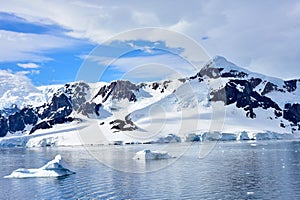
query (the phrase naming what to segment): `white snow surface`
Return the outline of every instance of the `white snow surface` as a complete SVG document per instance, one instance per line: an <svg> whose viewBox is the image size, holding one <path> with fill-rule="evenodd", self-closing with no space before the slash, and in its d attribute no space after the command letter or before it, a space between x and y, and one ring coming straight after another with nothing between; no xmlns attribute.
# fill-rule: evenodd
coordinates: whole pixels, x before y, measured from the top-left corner
<svg viewBox="0 0 300 200"><path fill-rule="evenodd" d="M197 78L184 83L178 80L168 81L165 89L163 81L159 82L159 86L156 90L152 88L152 83L147 83L138 91L134 92L137 98L137 102L130 102L126 100L113 100L109 98L104 104L101 96L93 99L101 87L110 83L89 83L90 88L87 92L86 99L91 102L102 104L100 117L94 116L90 118L74 112L70 115L83 121L56 125L49 129L41 129L29 135L30 126L28 131L20 135L12 134L0 139L0 147L22 146L31 147L103 144L113 144L116 140L125 143L140 143L158 141L171 134L184 139L191 133L201 136L205 133L214 132L224 133L216 137L221 140L242 140L267 138L272 139L299 138L299 133L291 134L287 121L282 118L269 118L274 115L274 110L258 108L254 109L256 119L247 118L243 108L237 108L235 104L224 106L223 102L210 102L209 97L212 89L221 88L230 79L224 78L220 80L209 79L199 82ZM35 87L23 76L0 71L0 108L14 102L19 106L26 105L39 105L47 102L56 91L64 86L62 85ZM283 80L278 79L251 72L241 68L221 57L214 57L214 64L218 67L223 67L224 71L237 70L249 74L248 79L252 77L260 78L282 87ZM276 101L281 108L289 101L298 101L300 94L300 84L298 81L296 91L284 94L274 91L265 95ZM118 119L123 121L127 115L138 128L132 131L112 131L110 122ZM257 88L262 90L267 82L262 82ZM287 128L280 128L279 123L287 124ZM243 91L243 87L239 85L238 90ZM219 108L221 110L220 115L216 117ZM21 89L15 84L24 85ZM125 127L129 127L128 123Z"/></svg>
<svg viewBox="0 0 300 200"><path fill-rule="evenodd" d="M6 178L38 178L53 177L57 177L69 175L76 173L68 169L63 165L63 161L61 155L56 155L54 159L48 162L48 163L41 167L36 169L30 169L20 168L16 170L14 170L10 175L3 177Z"/></svg>
<svg viewBox="0 0 300 200"><path fill-rule="evenodd" d="M44 100L43 94L31 83L30 79L25 76L24 74L20 73L18 73L14 74L8 71L2 70L0 70L0 109L9 107L13 104L15 104L19 107L22 107L24 105L34 105L40 102L43 102Z"/></svg>

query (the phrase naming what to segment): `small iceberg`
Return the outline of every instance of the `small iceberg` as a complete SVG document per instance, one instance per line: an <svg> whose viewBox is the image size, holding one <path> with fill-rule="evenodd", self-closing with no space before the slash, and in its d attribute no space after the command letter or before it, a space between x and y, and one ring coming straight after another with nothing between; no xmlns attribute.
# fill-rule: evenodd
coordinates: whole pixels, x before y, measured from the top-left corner
<svg viewBox="0 0 300 200"><path fill-rule="evenodd" d="M135 156L134 155L133 159L140 160L157 160L164 159L175 158L171 156L167 153L169 152L163 151L152 151L148 149L147 149L145 150L144 150L137 152Z"/></svg>
<svg viewBox="0 0 300 200"><path fill-rule="evenodd" d="M57 155L56 157L45 165L39 168L35 169L29 169L21 168L14 171L9 175L4 177L5 178L24 178L43 177L41 178L48 177L57 177L69 175L74 174L76 173L64 167L62 163L63 163L63 161L61 155Z"/></svg>

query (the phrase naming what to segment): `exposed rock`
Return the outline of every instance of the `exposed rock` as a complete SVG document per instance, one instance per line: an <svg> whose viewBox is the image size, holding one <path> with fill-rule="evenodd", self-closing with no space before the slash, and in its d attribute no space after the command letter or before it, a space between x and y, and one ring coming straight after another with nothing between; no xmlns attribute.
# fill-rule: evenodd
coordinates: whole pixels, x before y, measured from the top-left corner
<svg viewBox="0 0 300 200"><path fill-rule="evenodd" d="M114 126L111 127L112 131L114 129L118 131L132 131L138 129L138 128L131 120L128 114L125 118L125 122L124 120L117 119L113 121L112 121L109 123Z"/></svg>
<svg viewBox="0 0 300 200"><path fill-rule="evenodd" d="M270 92L275 91L278 89L278 86L270 82L267 82L263 91L261 94L264 95Z"/></svg>
<svg viewBox="0 0 300 200"><path fill-rule="evenodd" d="M252 87L253 88L254 88L259 85L262 81L260 78L251 78L249 81Z"/></svg>
<svg viewBox="0 0 300 200"><path fill-rule="evenodd" d="M297 88L297 81L299 81L300 83L300 80L290 80L288 81L284 81L284 86L283 87L289 92L294 92Z"/></svg>
<svg viewBox="0 0 300 200"><path fill-rule="evenodd" d="M40 129L48 129L53 127L48 123L49 122L43 121L39 123L32 128L29 134L31 134L37 130Z"/></svg>
<svg viewBox="0 0 300 200"><path fill-rule="evenodd" d="M2 137L6 136L7 132L8 132L8 128L7 119L1 116L0 117L0 137Z"/></svg>
<svg viewBox="0 0 300 200"><path fill-rule="evenodd" d="M134 102L138 100L137 99L134 93L134 92L139 90L139 87L136 85L130 82L131 81L117 80L119 81L110 82L112 83L108 86L103 86L95 96L93 99L98 98L96 97L101 96L103 100L102 101L103 103L106 102L109 97L111 97L111 99L116 99L118 100L127 99Z"/></svg>
<svg viewBox="0 0 300 200"><path fill-rule="evenodd" d="M77 83L67 84L65 85L64 90L63 92L68 95L68 98L71 99L72 105L73 110L77 111L80 107L83 104L87 101L86 97L88 90L89 92L90 87L89 85L83 82L75 82Z"/></svg>
<svg viewBox="0 0 300 200"><path fill-rule="evenodd" d="M156 82L155 82L153 83L152 84L152 89L156 90L159 86L160 85Z"/></svg>
<svg viewBox="0 0 300 200"><path fill-rule="evenodd" d="M34 125L37 123L38 119L37 114L33 109L34 108L25 108L20 111L22 112L20 112L23 117L24 121L25 124Z"/></svg>
<svg viewBox="0 0 300 200"><path fill-rule="evenodd" d="M228 78L230 77L235 78L245 78L249 75L247 73L238 71L236 70L230 70L229 72L225 72L221 74L221 77Z"/></svg>
<svg viewBox="0 0 300 200"><path fill-rule="evenodd" d="M221 75L221 70L222 72L223 68L217 68L209 67L206 67L202 68L198 74L198 77L201 77L206 76L210 78L219 78Z"/></svg>
<svg viewBox="0 0 300 200"><path fill-rule="evenodd" d="M8 120L9 122L9 131L12 132L23 131L25 127L23 116L19 113L21 112L17 112L14 114L9 116Z"/></svg>
<svg viewBox="0 0 300 200"><path fill-rule="evenodd" d="M287 105L286 103L284 109L283 114L283 118L293 123L294 124L298 124L296 123L300 122L300 104L297 103L293 104L288 103Z"/></svg>
<svg viewBox="0 0 300 200"><path fill-rule="evenodd" d="M273 108L278 112L282 109L273 101L268 97L260 95L260 94L253 90L252 83L246 80L231 80L227 83L226 83L225 87L220 89L221 90L213 91L211 93L211 101L222 101L226 104L224 105L229 105L235 103L236 103L236 107L241 108L245 108L243 109L247 112L246 116L251 118L255 118L256 116L253 109L256 108L260 107L264 109Z"/></svg>
<svg viewBox="0 0 300 200"><path fill-rule="evenodd" d="M17 107L17 106L16 104L12 104L11 106L7 108L3 108L3 110L0 110L0 115L4 116L2 117L7 117L21 110Z"/></svg>

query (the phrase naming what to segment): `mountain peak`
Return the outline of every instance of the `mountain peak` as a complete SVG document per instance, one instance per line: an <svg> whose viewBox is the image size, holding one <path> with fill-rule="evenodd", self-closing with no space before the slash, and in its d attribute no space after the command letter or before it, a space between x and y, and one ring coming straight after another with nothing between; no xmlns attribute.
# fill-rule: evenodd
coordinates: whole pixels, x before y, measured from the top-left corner
<svg viewBox="0 0 300 200"><path fill-rule="evenodd" d="M222 61L227 61L228 62L226 58L222 56L218 55L214 56L212 60L215 62Z"/></svg>
<svg viewBox="0 0 300 200"><path fill-rule="evenodd" d="M227 60L226 58L222 56L217 55L215 56L209 61L210 65L210 66L219 68L223 68L227 71L228 70L232 70L245 71L245 69L239 67L233 63Z"/></svg>

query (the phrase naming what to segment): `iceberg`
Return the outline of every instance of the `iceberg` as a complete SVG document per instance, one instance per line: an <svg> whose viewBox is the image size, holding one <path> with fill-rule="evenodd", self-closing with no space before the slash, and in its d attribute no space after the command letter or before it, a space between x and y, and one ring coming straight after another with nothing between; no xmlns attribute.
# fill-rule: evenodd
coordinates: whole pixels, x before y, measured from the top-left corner
<svg viewBox="0 0 300 200"><path fill-rule="evenodd" d="M158 140L151 142L154 143L179 143L181 142L181 138L178 136L174 134L168 134L168 135L164 137L160 137Z"/></svg>
<svg viewBox="0 0 300 200"><path fill-rule="evenodd" d="M220 140L223 141L233 141L237 139L237 138L236 134L230 133L222 133L221 136Z"/></svg>
<svg viewBox="0 0 300 200"><path fill-rule="evenodd" d="M250 138L247 132L246 131L242 131L239 137L240 140L250 140Z"/></svg>
<svg viewBox="0 0 300 200"><path fill-rule="evenodd" d="M194 133L191 133L187 135L185 141L188 142L197 142L201 141L201 138L199 137L202 137Z"/></svg>
<svg viewBox="0 0 300 200"><path fill-rule="evenodd" d="M63 161L61 155L56 155L56 157L43 166L39 168L35 169L30 169L20 168L16 170L13 171L10 175L6 176L3 177L6 178L26 178L41 177L39 178L48 177L57 177L69 175L74 174L76 173L64 167L62 163Z"/></svg>
<svg viewBox="0 0 300 200"><path fill-rule="evenodd" d="M152 151L148 149L146 149L141 151L140 151L136 153L136 154L133 158L133 159L140 160L157 160L164 159L175 158L171 156L167 153L169 152L163 151Z"/></svg>

